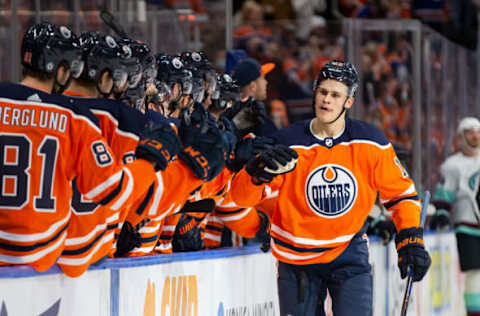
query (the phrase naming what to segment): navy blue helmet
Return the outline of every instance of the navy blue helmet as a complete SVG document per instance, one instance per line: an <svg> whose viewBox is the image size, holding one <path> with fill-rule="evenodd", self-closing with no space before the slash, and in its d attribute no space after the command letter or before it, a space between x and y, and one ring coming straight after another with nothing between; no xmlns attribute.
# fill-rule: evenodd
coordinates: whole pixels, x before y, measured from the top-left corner
<svg viewBox="0 0 480 316"><path fill-rule="evenodd" d="M49 23L42 23L31 26L26 32L21 45L21 62L24 67L37 71L47 73L54 74L61 63L64 63L69 66L72 77L78 77L83 69L83 64L81 58L81 54L80 43L76 35L66 26L59 26Z"/></svg>
<svg viewBox="0 0 480 316"><path fill-rule="evenodd" d="M343 83L348 86L349 90L349 96L353 97L358 87L359 82L358 73L352 63L345 61L336 60L332 60L323 66L318 75L315 81L314 86L315 91L321 81L329 79L335 80Z"/></svg>

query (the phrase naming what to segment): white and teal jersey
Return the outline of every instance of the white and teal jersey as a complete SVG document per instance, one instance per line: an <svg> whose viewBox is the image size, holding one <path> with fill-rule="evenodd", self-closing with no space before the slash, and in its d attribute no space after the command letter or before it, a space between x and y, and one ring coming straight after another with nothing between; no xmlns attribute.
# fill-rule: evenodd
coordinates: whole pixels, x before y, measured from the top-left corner
<svg viewBox="0 0 480 316"><path fill-rule="evenodd" d="M469 157L459 152L448 158L441 166L441 170L442 179L435 192L434 200L447 203L451 206L452 218L458 228L458 224L477 225L480 229L480 219L479 206L477 205L476 198L480 182L480 155L473 157Z"/></svg>

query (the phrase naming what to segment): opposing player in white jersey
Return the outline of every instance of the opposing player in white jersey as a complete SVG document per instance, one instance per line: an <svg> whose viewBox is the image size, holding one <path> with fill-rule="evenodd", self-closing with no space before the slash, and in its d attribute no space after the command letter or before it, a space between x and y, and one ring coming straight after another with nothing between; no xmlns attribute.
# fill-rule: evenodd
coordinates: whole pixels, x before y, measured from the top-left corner
<svg viewBox="0 0 480 316"><path fill-rule="evenodd" d="M430 227L436 229L449 226L451 217L455 227L461 270L467 273L464 297L468 316L480 315L480 256L480 219L479 204L480 192L479 188L480 180L480 121L473 117L466 117L460 121L457 131L458 135L461 139L461 150L447 158L440 168L442 178L436 189L433 202L437 210L430 222Z"/></svg>

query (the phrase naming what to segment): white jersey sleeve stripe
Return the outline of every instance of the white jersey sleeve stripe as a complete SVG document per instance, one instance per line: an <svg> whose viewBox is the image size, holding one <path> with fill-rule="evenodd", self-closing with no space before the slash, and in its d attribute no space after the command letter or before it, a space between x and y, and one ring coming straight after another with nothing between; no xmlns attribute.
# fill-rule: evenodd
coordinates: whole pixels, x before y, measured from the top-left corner
<svg viewBox="0 0 480 316"><path fill-rule="evenodd" d="M347 242L351 240L355 234L346 235L337 237L329 240L319 240L299 237L295 237L290 233L281 229L281 228L273 224L271 226L271 231L276 234L296 244L301 244L311 246L323 246L332 244L337 243L342 243Z"/></svg>
<svg viewBox="0 0 480 316"><path fill-rule="evenodd" d="M109 187L120 181L123 172L119 171L113 175L93 189L84 195L87 199L92 200L97 196L103 192Z"/></svg>
<svg viewBox="0 0 480 316"><path fill-rule="evenodd" d="M6 232L0 230L0 239L2 239L17 242L32 242L42 240L50 237L57 232L59 228L67 224L70 218L70 211L67 216L63 219L50 226L46 231L40 233L28 234L18 234Z"/></svg>

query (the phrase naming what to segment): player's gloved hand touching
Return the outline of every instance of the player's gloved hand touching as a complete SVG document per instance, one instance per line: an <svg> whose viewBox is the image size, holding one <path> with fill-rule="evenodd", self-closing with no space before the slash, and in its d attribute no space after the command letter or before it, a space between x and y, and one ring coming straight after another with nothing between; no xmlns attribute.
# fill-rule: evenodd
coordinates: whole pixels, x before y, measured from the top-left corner
<svg viewBox="0 0 480 316"><path fill-rule="evenodd" d="M178 155L181 160L185 162L198 178L206 181L210 181L221 172L225 164L225 154L228 150L228 145L225 137L219 129L216 123L213 119L209 118L208 114L201 104L198 106L196 102L191 116L184 115L181 122L179 133L184 146Z"/></svg>
<svg viewBox="0 0 480 316"><path fill-rule="evenodd" d="M298 156L296 151L282 144L278 144L269 149L267 149L248 161L245 168L247 173L252 177L252 181L255 185L259 185L271 182L275 176L289 172L295 169Z"/></svg>
<svg viewBox="0 0 480 316"><path fill-rule="evenodd" d="M419 281L423 279L431 264L430 254L425 250L423 238L423 229L418 227L413 227L411 228L401 230L397 235L395 239L396 247L398 255L398 265L402 279L406 277L408 272L408 268L411 267L412 271L412 277L413 281Z"/></svg>
<svg viewBox="0 0 480 316"><path fill-rule="evenodd" d="M276 143L273 139L266 137L256 136L258 137L251 137L245 138L238 142L235 151L234 158L227 160L227 166L231 171L237 172L241 170L249 160L257 155L262 152L272 147Z"/></svg>
<svg viewBox="0 0 480 316"><path fill-rule="evenodd" d="M247 100L243 101L239 101L235 102L231 108L227 110L225 114L235 125L239 130L245 130L253 127L258 124L263 124L268 119L268 115L265 106L263 102L255 100L250 96Z"/></svg>
<svg viewBox="0 0 480 316"><path fill-rule="evenodd" d="M195 221L194 217L184 213L181 217L176 226L172 242L172 247L174 252L193 251L200 250L204 248L204 244L200 229Z"/></svg>
<svg viewBox="0 0 480 316"><path fill-rule="evenodd" d="M169 122L164 122L154 125L150 124L144 132L136 149L135 153L137 158L144 159L153 163L154 163L156 170L165 170L170 160L178 154L181 148L181 143L174 127Z"/></svg>
<svg viewBox="0 0 480 316"><path fill-rule="evenodd" d="M448 211L444 209L440 208L438 209L437 209L435 213L430 220L429 225L432 230L438 230L445 229L449 227L450 227L450 215Z"/></svg>
<svg viewBox="0 0 480 316"><path fill-rule="evenodd" d="M267 214L259 210L257 210L257 214L258 214L261 220L261 222L260 227L255 236L255 239L261 243L260 245L260 249L264 252L268 252L270 249L270 220Z"/></svg>
<svg viewBox="0 0 480 316"><path fill-rule="evenodd" d="M382 215L381 215L376 218L372 218L369 225L367 229L367 235L375 235L380 237L383 245L387 244L392 240L395 233L396 233L396 229L394 224L392 220Z"/></svg>
<svg viewBox="0 0 480 316"><path fill-rule="evenodd" d="M234 125L229 119L222 115L218 120L217 124L223 136L224 141L225 145L225 150L224 157L226 162L233 159L236 146L237 146L237 138Z"/></svg>
<svg viewBox="0 0 480 316"><path fill-rule="evenodd" d="M123 256L135 248L141 246L141 236L133 226L127 221L123 223L121 231L116 245L117 249L115 253L115 257Z"/></svg>

